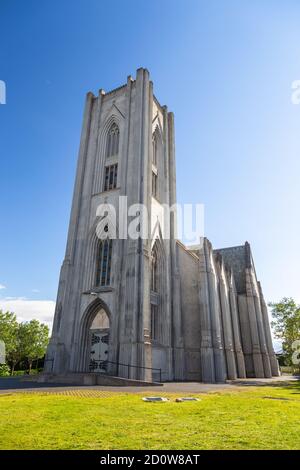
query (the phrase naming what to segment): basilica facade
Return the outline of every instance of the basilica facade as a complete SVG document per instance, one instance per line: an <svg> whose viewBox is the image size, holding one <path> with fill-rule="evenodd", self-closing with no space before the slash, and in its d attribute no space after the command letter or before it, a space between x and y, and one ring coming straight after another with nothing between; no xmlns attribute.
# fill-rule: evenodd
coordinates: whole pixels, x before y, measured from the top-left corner
<svg viewBox="0 0 300 470"><path fill-rule="evenodd" d="M176 213L172 210L166 217L162 206L176 206L176 186L174 130L174 117L167 107L160 104L153 93L153 87L147 69L137 69L135 80L129 75L126 84L107 93L100 89L98 96L88 93L86 99L75 184L65 256L61 270L52 335L45 362L45 372L62 376L72 373L89 373L151 381L199 381L211 383L246 377L271 377L280 374L273 348L267 308L256 273L249 243L230 248L214 249L207 238L200 239L198 245L185 246L176 237ZM111 237L108 225L101 222L103 217L97 209L102 205L112 205L121 214L120 205L126 195L127 207L139 204L146 206L150 237L131 238L119 234L120 219L115 224L116 237ZM164 237L163 228L166 222L170 228L169 237Z"/></svg>

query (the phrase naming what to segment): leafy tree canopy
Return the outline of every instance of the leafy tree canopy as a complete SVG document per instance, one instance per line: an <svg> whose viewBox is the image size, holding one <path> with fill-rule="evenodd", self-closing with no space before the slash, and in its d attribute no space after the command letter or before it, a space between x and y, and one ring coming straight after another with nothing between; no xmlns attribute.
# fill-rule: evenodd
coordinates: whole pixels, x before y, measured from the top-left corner
<svg viewBox="0 0 300 470"><path fill-rule="evenodd" d="M32 320L29 322L18 323L15 314L10 312L4 312L0 310L0 340L5 341L6 359L10 365L13 373L15 365L22 359L27 359L29 365L29 369L31 369L33 361L43 357L46 351L49 337L49 329L47 325L41 323L37 320Z"/></svg>
<svg viewBox="0 0 300 470"><path fill-rule="evenodd" d="M287 365L292 365L292 356L295 349L295 341L300 340L300 305L297 305L293 298L283 298L279 303L269 303L273 319L271 324L276 338L281 339L282 341L283 352Z"/></svg>

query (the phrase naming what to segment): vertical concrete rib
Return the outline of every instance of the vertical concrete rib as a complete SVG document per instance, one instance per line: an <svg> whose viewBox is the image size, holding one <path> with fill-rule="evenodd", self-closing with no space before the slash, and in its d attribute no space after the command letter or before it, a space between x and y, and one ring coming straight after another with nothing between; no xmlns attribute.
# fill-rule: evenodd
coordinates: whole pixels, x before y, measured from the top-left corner
<svg viewBox="0 0 300 470"><path fill-rule="evenodd" d="M240 329L239 319L238 318L237 295L236 291L234 278L232 270L230 270L229 277L229 298L231 314L232 322L233 334L234 344L234 348L236 356L237 374L239 378L245 378L246 374L244 356L242 348Z"/></svg>
<svg viewBox="0 0 300 470"><path fill-rule="evenodd" d="M217 260L216 262L218 270L220 303L222 319L224 344L226 361L227 367L227 378L233 380L237 378L237 370L233 345L233 333L231 321L231 316L228 291L227 278L224 263L222 257L217 255Z"/></svg>
<svg viewBox="0 0 300 470"><path fill-rule="evenodd" d="M272 339L267 306L263 295L261 286L258 281L258 286L261 305L261 309L266 341L270 362L272 376L279 376L280 374L278 362L274 351Z"/></svg>

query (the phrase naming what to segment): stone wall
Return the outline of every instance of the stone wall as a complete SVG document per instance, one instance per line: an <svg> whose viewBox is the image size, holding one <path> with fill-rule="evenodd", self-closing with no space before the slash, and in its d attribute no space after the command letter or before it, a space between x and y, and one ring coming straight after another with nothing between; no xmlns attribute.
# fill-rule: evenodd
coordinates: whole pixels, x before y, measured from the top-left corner
<svg viewBox="0 0 300 470"><path fill-rule="evenodd" d="M182 324L182 329L184 345L184 358L185 380L201 380L201 369L200 346L201 327L200 323L199 306L198 271L198 257L186 250L182 243L177 243L178 259L181 283L181 302Z"/></svg>

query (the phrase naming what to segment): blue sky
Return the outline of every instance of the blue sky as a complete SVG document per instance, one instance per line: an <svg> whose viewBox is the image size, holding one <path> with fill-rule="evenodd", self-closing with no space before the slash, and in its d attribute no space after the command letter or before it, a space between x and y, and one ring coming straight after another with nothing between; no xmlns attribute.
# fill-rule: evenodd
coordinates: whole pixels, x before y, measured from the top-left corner
<svg viewBox="0 0 300 470"><path fill-rule="evenodd" d="M300 303L299 265L300 137L300 107L291 103L291 83L300 78L300 1L167 0L163 1L46 0L42 1L0 0L0 79L7 83L7 105L0 105L0 201L1 219L0 242L0 288L0 304L15 309L23 319L38 315L50 321L56 294L59 271L64 254L85 95L87 91L109 90L126 82L126 78L142 66L149 69L157 98L175 112L178 202L205 203L205 233L216 248L242 244L246 239L251 243L257 270L267 300L278 300L284 296L293 296Z"/></svg>

